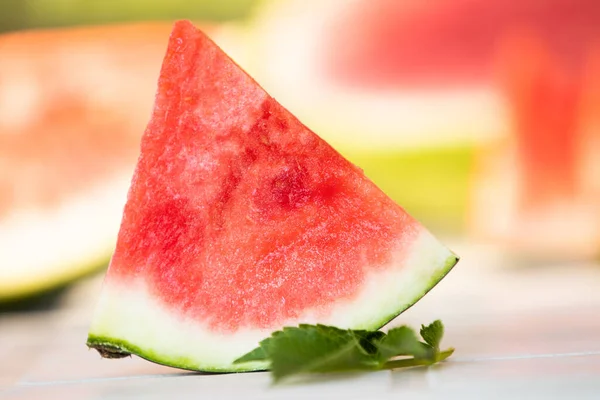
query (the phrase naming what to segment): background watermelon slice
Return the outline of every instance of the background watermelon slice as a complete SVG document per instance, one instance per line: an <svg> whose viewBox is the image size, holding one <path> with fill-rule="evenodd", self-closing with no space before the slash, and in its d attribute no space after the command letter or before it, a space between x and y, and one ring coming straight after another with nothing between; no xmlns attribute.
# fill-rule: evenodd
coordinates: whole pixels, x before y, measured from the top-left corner
<svg viewBox="0 0 600 400"><path fill-rule="evenodd" d="M366 174L389 195L426 224L453 233L463 230L470 182L469 178L474 145L505 133L502 105L493 94L490 85L430 85L424 77L417 81L383 75L377 84L363 77L377 70L376 64L385 64L391 52L376 51L382 39L372 31L376 25L389 34L384 42L398 42L394 28L402 29L398 22L385 16L385 6L396 9L393 14L409 13L404 2L331 0L327 1L276 0L262 2L251 24L255 49L250 70L270 93L302 120L306 125L321 135L345 156L365 170ZM358 58L369 58L354 65L346 63L346 54L354 50ZM422 40L409 30L403 33L417 44ZM363 76L349 72L361 70ZM397 69L397 75L403 75L403 69Z"/></svg>
<svg viewBox="0 0 600 400"><path fill-rule="evenodd" d="M138 154L140 137L151 111L156 80L171 27L171 23L139 23L118 25L19 32L0 36L0 175L0 303L22 299L63 285L91 271L104 267L113 251L128 187ZM234 33L227 26L217 27L205 28L232 53L240 55Z"/></svg>
<svg viewBox="0 0 600 400"><path fill-rule="evenodd" d="M600 255L600 192L597 187L600 180L600 161L591 155L600 151L600 126L597 121L600 108L600 64L594 47L590 46L579 68L573 68L545 42L534 36L507 42L499 60L502 92L512 104L510 119L513 127L511 135L482 149L477 159L470 224L476 234L518 254L541 259L590 259Z"/></svg>
<svg viewBox="0 0 600 400"><path fill-rule="evenodd" d="M251 71L272 94L310 127L322 135L352 161L363 167L370 178L414 215L436 228L462 229L468 217L473 167L478 149L511 134L511 109L496 81L496 60L499 48L507 38L525 32L539 37L571 68L581 68L589 44L600 37L600 7L595 0L454 0L450 1L388 0L264 0L257 9L253 23L256 64Z"/></svg>
<svg viewBox="0 0 600 400"><path fill-rule="evenodd" d="M318 322L353 328L379 328L421 298L456 264L458 258L364 176L361 170L352 164L285 110L209 39L187 21L175 24L163 64L153 115L142 139L141 154L130 189L117 244L104 284L96 313L89 332L88 345L108 357L120 357L132 353L162 364L195 370L228 371L260 368L264 365L232 365L233 360L255 347L259 340L285 325Z"/></svg>

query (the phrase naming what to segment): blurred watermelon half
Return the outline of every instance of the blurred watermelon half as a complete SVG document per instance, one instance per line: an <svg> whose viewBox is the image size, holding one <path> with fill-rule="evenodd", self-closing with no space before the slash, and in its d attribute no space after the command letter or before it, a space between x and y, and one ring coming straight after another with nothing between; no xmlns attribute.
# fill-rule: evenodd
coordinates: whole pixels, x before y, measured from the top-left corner
<svg viewBox="0 0 600 400"><path fill-rule="evenodd" d="M384 190L420 219L438 227L463 228L467 214L474 156L480 146L506 136L511 128L505 99L497 90L495 79L495 58L502 40L523 31L532 31L555 46L556 51L578 63L585 43L600 36L600 9L595 0L491 0L422 1L418 0L264 0L255 14L254 23L255 64L252 71L276 98L364 170Z"/></svg>
<svg viewBox="0 0 600 400"><path fill-rule="evenodd" d="M114 249L122 209L139 150L140 137L151 111L155 85L171 25L162 23L132 24L17 32L0 36L0 174L0 302L14 301L62 286L85 274L105 266ZM207 31L217 36L222 35L220 42L234 54L237 45L225 28L207 27Z"/></svg>
<svg viewBox="0 0 600 400"><path fill-rule="evenodd" d="M529 258L559 260L588 259L600 256L600 158L596 157L600 149L600 46L590 43L584 59L576 69L538 37L521 38L506 43L499 61L503 94L510 100L512 133L509 137L485 147L477 157L470 222L472 230L480 237L493 240L510 252Z"/></svg>

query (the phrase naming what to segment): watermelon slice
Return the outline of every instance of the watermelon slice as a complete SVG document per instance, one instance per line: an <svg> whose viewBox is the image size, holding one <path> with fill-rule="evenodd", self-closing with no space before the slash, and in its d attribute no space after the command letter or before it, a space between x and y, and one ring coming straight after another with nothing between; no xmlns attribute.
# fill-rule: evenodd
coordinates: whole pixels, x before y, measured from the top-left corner
<svg viewBox="0 0 600 400"><path fill-rule="evenodd" d="M153 105L147 100L152 93L152 82L160 71L155 65L160 59L169 25L161 24L137 24L132 26L94 27L18 32L0 36L0 184L0 253L2 260L0 271L0 302L17 300L63 285L93 270L106 266L112 252L131 174L135 166L141 129Z"/></svg>
<svg viewBox="0 0 600 400"><path fill-rule="evenodd" d="M379 328L416 302L448 273L459 258L435 239L433 235L376 187L362 172L299 121L268 94L203 33L187 21L176 22L162 67L153 115L142 139L141 154L130 188L115 251L104 282L87 343L108 358L134 354L164 365L202 371L237 371L263 369L262 363L233 365L233 360L255 347L260 340L282 326L317 322L352 328Z"/></svg>
<svg viewBox="0 0 600 400"><path fill-rule="evenodd" d="M376 73L395 54L388 48L380 52L382 44L407 43L395 35L404 26L393 18L412 11L409 3L423 3L423 7L435 8L434 3L378 0L265 0L257 10L252 26L255 59L251 72L272 95L283 103L310 128L318 133L348 159L362 167L366 175L392 198L427 225L455 233L464 228L470 171L474 146L504 134L505 128L502 106L488 84L457 82L450 76L442 87L429 82L429 77L406 77L404 68L394 68L395 75ZM418 44L422 41L408 29L402 35ZM447 70L436 65L437 72Z"/></svg>
<svg viewBox="0 0 600 400"><path fill-rule="evenodd" d="M597 0L454 0L263 0L256 13L254 24L256 65L251 72L271 94L282 102L309 127L317 132L350 160L360 165L373 181L410 212L428 225L452 229L463 228L468 208L474 154L478 148L493 142L507 134L510 127L504 101L494 87L493 70L497 44L507 35L526 30L539 35L572 64L581 64L587 44L600 37L600 7ZM444 191L443 199L436 194Z"/></svg>
<svg viewBox="0 0 600 400"><path fill-rule="evenodd" d="M152 99L171 23L137 23L17 32L0 36L0 257L0 303L13 302L65 285L90 272L106 267L114 248L127 191L138 155L140 137L152 109ZM234 32L225 26L211 26L210 31L231 53L239 54Z"/></svg>
<svg viewBox="0 0 600 400"><path fill-rule="evenodd" d="M506 139L482 150L475 168L471 214L471 228L478 236L489 239L517 254L541 259L589 259L600 255L600 172L597 154L600 149L600 130L598 125L600 64L595 49L591 48L586 52L585 70L569 68L567 63L549 46L535 37L525 38L507 42L500 58L501 83L511 108L511 121L514 128Z"/></svg>

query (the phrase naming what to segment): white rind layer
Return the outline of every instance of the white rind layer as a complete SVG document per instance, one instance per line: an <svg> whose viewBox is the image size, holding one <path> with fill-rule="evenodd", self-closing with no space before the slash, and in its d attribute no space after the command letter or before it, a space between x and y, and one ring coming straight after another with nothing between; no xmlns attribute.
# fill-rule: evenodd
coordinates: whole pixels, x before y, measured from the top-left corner
<svg viewBox="0 0 600 400"><path fill-rule="evenodd" d="M208 371L238 371L258 369L264 366L257 364L232 365L234 360L256 347L259 341L269 336L271 332L282 327L274 327L270 330L242 329L233 334L219 334L211 331L201 323L171 311L151 297L142 279L135 284L128 282L121 285L113 280L105 282L89 334L88 345L96 348L105 346L122 352L135 354L154 362L186 369ZM440 243L428 232L423 230L418 236L409 252L399 252L387 268L367 276L362 290L354 299L337 302L327 317L316 318L316 313L309 311L301 318L284 322L286 326L302 323L320 323L349 328L377 329L411 306L441 280L457 261L457 257Z"/></svg>
<svg viewBox="0 0 600 400"><path fill-rule="evenodd" d="M0 300L20 297L61 284L107 262L114 249L122 213L130 183L130 177L125 175L110 179L84 192L74 196L55 209L24 209L16 211L0 221Z"/></svg>

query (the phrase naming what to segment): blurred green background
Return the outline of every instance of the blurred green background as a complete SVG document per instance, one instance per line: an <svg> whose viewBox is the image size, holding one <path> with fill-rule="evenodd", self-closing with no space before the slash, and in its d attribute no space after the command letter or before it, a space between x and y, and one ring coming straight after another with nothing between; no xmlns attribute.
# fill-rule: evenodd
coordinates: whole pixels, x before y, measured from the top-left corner
<svg viewBox="0 0 600 400"><path fill-rule="evenodd" d="M78 25L99 24L130 21L164 20L169 21L180 18L219 21L233 20L245 18L250 12L257 0L227 0L223 1L207 0L174 0L166 1L144 0L1 0L0 5L0 32L45 27L58 27Z"/></svg>

